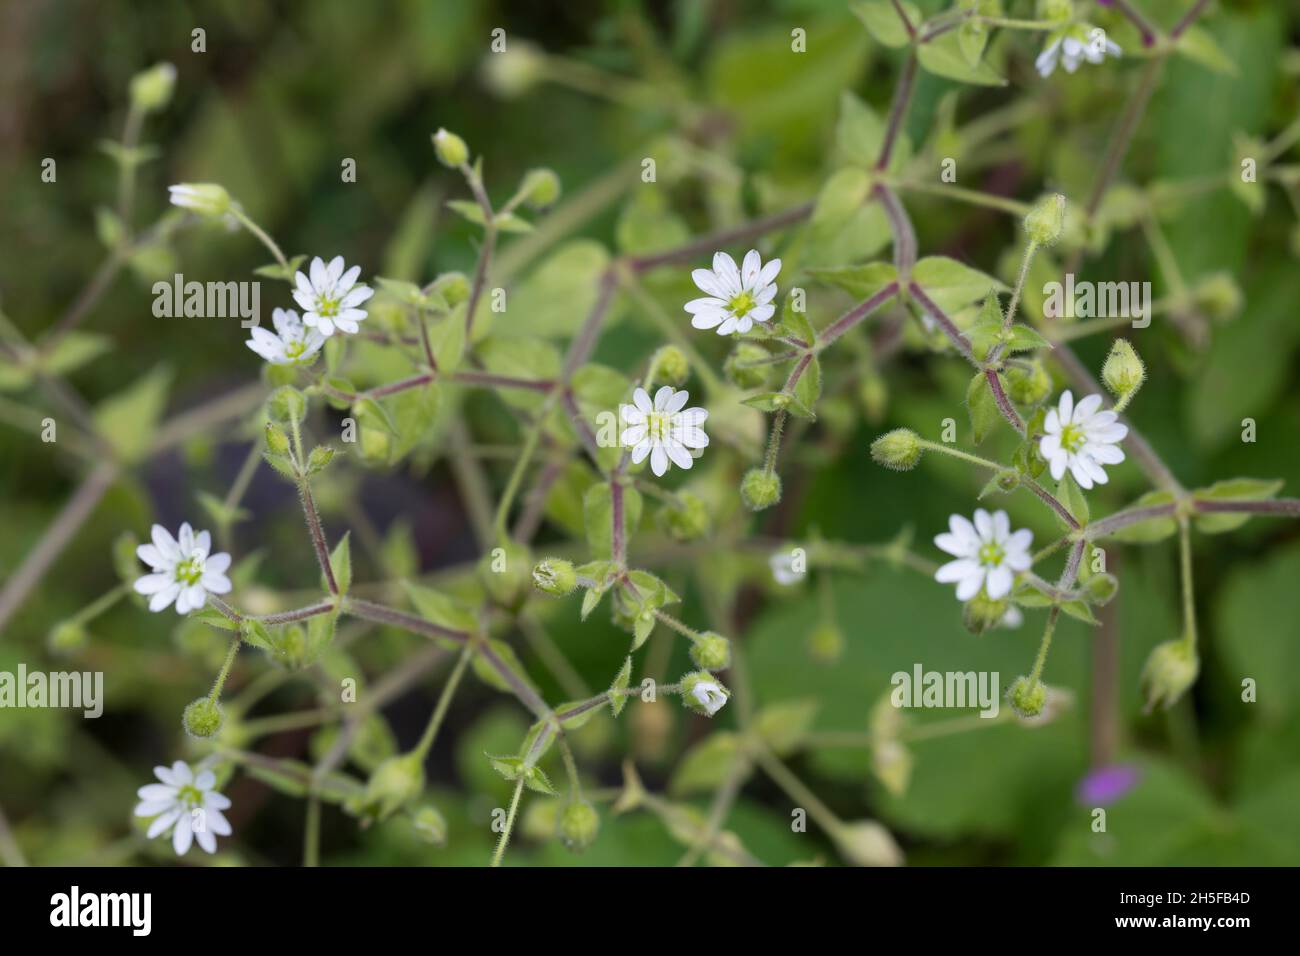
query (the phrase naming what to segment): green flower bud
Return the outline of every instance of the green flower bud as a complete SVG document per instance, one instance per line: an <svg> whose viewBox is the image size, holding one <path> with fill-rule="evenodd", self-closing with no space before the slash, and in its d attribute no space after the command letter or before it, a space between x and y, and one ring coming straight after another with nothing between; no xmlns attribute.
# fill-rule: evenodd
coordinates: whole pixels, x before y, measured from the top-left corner
<svg viewBox="0 0 1300 956"><path fill-rule="evenodd" d="M424 787L425 777L422 758L419 754L413 752L388 758L379 764L368 780L361 809L364 814L382 821L419 796Z"/></svg>
<svg viewBox="0 0 1300 956"><path fill-rule="evenodd" d="M856 866L897 866L903 863L903 853L888 830L876 821L867 820L844 824L832 835L840 852L847 861Z"/></svg>
<svg viewBox="0 0 1300 956"><path fill-rule="evenodd" d="M561 192L561 183L559 177L552 169L540 168L526 172L518 191L523 197L523 201L535 209L543 209L552 205L559 199Z"/></svg>
<svg viewBox="0 0 1300 956"><path fill-rule="evenodd" d="M877 463L892 470L905 471L914 468L921 459L923 451L920 438L913 430L900 428L889 432L873 441L870 450L871 456Z"/></svg>
<svg viewBox="0 0 1300 956"><path fill-rule="evenodd" d="M132 105L138 110L149 112L160 110L168 104L174 91L176 71L172 64L163 62L135 75L130 82L130 97Z"/></svg>
<svg viewBox="0 0 1300 956"><path fill-rule="evenodd" d="M679 541L691 541L708 535L712 527L712 521L708 508L702 498L690 492L679 492L676 496L676 504L661 508L657 515L657 521L661 528L673 539Z"/></svg>
<svg viewBox="0 0 1300 956"><path fill-rule="evenodd" d="M576 575L573 564L565 559L549 558L538 563L533 570L533 582L538 589L557 597L570 594L577 585Z"/></svg>
<svg viewBox="0 0 1300 956"><path fill-rule="evenodd" d="M528 548L514 541L504 541L484 555L478 565L479 578L491 599L501 607L514 607L527 593L533 571L533 563Z"/></svg>
<svg viewBox="0 0 1300 956"><path fill-rule="evenodd" d="M316 474L325 468L335 455L335 451L331 446L315 446L309 455L307 469L309 474Z"/></svg>
<svg viewBox="0 0 1300 956"><path fill-rule="evenodd" d="M1065 197L1058 193L1044 197L1034 206L1024 220L1025 229L1031 239L1042 246L1054 243L1062 234L1065 228Z"/></svg>
<svg viewBox="0 0 1300 956"><path fill-rule="evenodd" d="M699 671L684 676L680 682L683 705L699 714L712 717L724 706L730 696L730 692L716 677L705 671Z"/></svg>
<svg viewBox="0 0 1300 956"><path fill-rule="evenodd" d="M1083 588L1091 601L1099 605L1105 605L1113 599L1119 588L1119 582L1115 575L1107 573L1099 573L1090 577Z"/></svg>
<svg viewBox="0 0 1300 956"><path fill-rule="evenodd" d="M448 831L446 820L440 812L431 804L426 804L417 809L412 815L412 823L416 833L429 843L440 846L445 845Z"/></svg>
<svg viewBox="0 0 1300 956"><path fill-rule="evenodd" d="M1146 376L1144 364L1129 342L1123 339L1116 339L1102 368L1102 379L1107 388L1119 398L1130 396L1140 388Z"/></svg>
<svg viewBox="0 0 1300 956"><path fill-rule="evenodd" d="M460 272L451 272L442 274L435 279L432 285L433 290L441 294L449 306L453 307L468 300L471 289L470 283L466 275Z"/></svg>
<svg viewBox="0 0 1300 956"><path fill-rule="evenodd" d="M660 383L679 386L685 383L690 371L689 361L684 353L677 346L667 345L657 350L652 359L651 366L655 371L655 381Z"/></svg>
<svg viewBox="0 0 1300 956"><path fill-rule="evenodd" d="M725 376L739 388L748 390L762 388L768 384L772 368L771 364L753 365L749 363L760 362L771 357L771 352L754 342L741 341L731 350L723 365Z"/></svg>
<svg viewBox="0 0 1300 956"><path fill-rule="evenodd" d="M997 625L1006 613L1009 602L1005 599L993 600L982 588L972 599L966 602L963 609L963 624L972 633L978 635Z"/></svg>
<svg viewBox="0 0 1300 956"><path fill-rule="evenodd" d="M745 505L753 511L761 511L779 502L781 495L781 478L774 472L769 472L762 468L753 468L746 473L742 480L740 491Z"/></svg>
<svg viewBox="0 0 1300 956"><path fill-rule="evenodd" d="M224 715L220 704L206 697L200 697L191 702L183 711L183 727L188 734L197 738L211 738L219 732L224 721Z"/></svg>
<svg viewBox="0 0 1300 956"><path fill-rule="evenodd" d="M1146 712L1150 712L1158 705L1168 708L1178 700L1195 681L1199 671L1199 661L1194 646L1187 640L1174 640L1159 644L1152 651L1143 669L1141 681L1147 701Z"/></svg>
<svg viewBox="0 0 1300 956"><path fill-rule="evenodd" d="M1233 319L1240 313L1243 299L1241 291L1229 272L1215 272L1196 284L1193 294L1198 307L1207 315L1217 321L1225 321Z"/></svg>
<svg viewBox="0 0 1300 956"><path fill-rule="evenodd" d="M845 645L845 640L842 630L833 622L826 621L820 624L809 633L808 640L808 650L813 659L822 663L834 663L842 656Z"/></svg>
<svg viewBox="0 0 1300 956"><path fill-rule="evenodd" d="M265 436L267 448L271 453L279 455L288 454L290 447L290 441L286 433L273 423L267 422L265 429Z"/></svg>
<svg viewBox="0 0 1300 956"><path fill-rule="evenodd" d="M209 218L221 218L231 211L232 201L226 189L218 184L208 183L183 183L168 187L172 204Z"/></svg>
<svg viewBox="0 0 1300 956"><path fill-rule="evenodd" d="M1011 367L1004 372L1004 379L1008 396L1015 403L1027 406L1035 405L1047 398L1051 391L1052 383L1050 376L1040 361L1034 359L1027 368Z"/></svg>
<svg viewBox="0 0 1300 956"><path fill-rule="evenodd" d="M730 643L726 638L713 632L704 632L697 641L693 643L690 649L690 657L697 667L707 671L714 671L726 669L730 663Z"/></svg>
<svg viewBox="0 0 1300 956"><path fill-rule="evenodd" d="M1038 680L1032 680L1026 676L1020 676L1013 682L1006 695L1007 700L1015 713L1022 718L1031 718L1039 716L1043 711L1047 698L1047 687Z"/></svg>
<svg viewBox="0 0 1300 956"><path fill-rule="evenodd" d="M580 853L589 847L595 840L599 830L600 820L598 813L587 801L576 800L567 805L560 814L556 832L564 846L571 851Z"/></svg>
<svg viewBox="0 0 1300 956"><path fill-rule="evenodd" d="M53 627L47 637L47 647L53 654L62 654L78 650L84 647L87 640L88 634L80 624L71 620L66 620Z"/></svg>
<svg viewBox="0 0 1300 956"><path fill-rule="evenodd" d="M505 51L488 55L483 65L483 77L488 87L502 97L511 98L521 95L535 85L542 77L545 65L545 55L537 47L513 37Z"/></svg>
<svg viewBox="0 0 1300 956"><path fill-rule="evenodd" d="M871 753L871 764L873 773L893 796L902 797L906 791L911 777L914 761L911 753L903 744L893 740L882 740L873 745Z"/></svg>
<svg viewBox="0 0 1300 956"><path fill-rule="evenodd" d="M438 160L446 166L452 168L458 168L469 160L469 151L466 143L461 137L440 127L432 137L433 146Z"/></svg>
<svg viewBox="0 0 1300 956"><path fill-rule="evenodd" d="M868 374L862 381L859 387L858 398L863 410L864 416L869 424L876 425L883 421L887 412L889 395L887 383L884 378L876 374Z"/></svg>

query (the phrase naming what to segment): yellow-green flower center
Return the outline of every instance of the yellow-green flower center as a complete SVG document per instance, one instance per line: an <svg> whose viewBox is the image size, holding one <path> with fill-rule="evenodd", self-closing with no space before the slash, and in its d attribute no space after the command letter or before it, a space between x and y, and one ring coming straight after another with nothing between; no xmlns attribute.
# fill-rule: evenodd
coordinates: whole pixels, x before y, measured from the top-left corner
<svg viewBox="0 0 1300 956"><path fill-rule="evenodd" d="M201 559L187 558L177 564L175 571L175 580L190 585L197 583L203 575L203 565Z"/></svg>
<svg viewBox="0 0 1300 956"><path fill-rule="evenodd" d="M286 358L293 360L299 358L306 349L306 342L303 340L289 342L285 345L284 350Z"/></svg>
<svg viewBox="0 0 1300 956"><path fill-rule="evenodd" d="M982 545L978 553L978 559L981 565L992 567L996 567L1000 565L1005 555L1005 551L1001 546L996 543L990 542Z"/></svg>
<svg viewBox="0 0 1300 956"><path fill-rule="evenodd" d="M728 304L729 310L737 317L743 317L757 305L754 297L747 289L731 299Z"/></svg>
<svg viewBox="0 0 1300 956"><path fill-rule="evenodd" d="M660 442L669 436L672 416L657 411L653 411L647 414L646 422L648 435L653 441Z"/></svg>
<svg viewBox="0 0 1300 956"><path fill-rule="evenodd" d="M195 808L201 805L203 797L201 792L193 784L182 786L179 790L177 796L178 801L190 808Z"/></svg>
<svg viewBox="0 0 1300 956"><path fill-rule="evenodd" d="M1082 448L1086 441L1086 436L1083 429L1073 424L1068 424L1063 427L1060 438L1061 447L1072 453L1076 453Z"/></svg>
<svg viewBox="0 0 1300 956"><path fill-rule="evenodd" d="M317 299L316 310L317 314L323 317L334 317L339 313L340 299L333 298L329 298L322 294L318 294Z"/></svg>

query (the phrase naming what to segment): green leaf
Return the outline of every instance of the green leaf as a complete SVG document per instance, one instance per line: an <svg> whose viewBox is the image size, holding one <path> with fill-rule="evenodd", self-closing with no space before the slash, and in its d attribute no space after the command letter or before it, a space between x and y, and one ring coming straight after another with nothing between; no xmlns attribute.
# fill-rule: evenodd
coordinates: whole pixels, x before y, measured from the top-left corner
<svg viewBox="0 0 1300 956"><path fill-rule="evenodd" d="M484 226L486 222L485 213L476 201L466 200L449 200L446 205L467 220L477 225ZM530 223L513 213L495 213L494 218L494 223L498 231L510 233L524 233L532 231L533 227Z"/></svg>
<svg viewBox="0 0 1300 956"><path fill-rule="evenodd" d="M981 444L1002 417L987 379L983 372L978 372L970 381L966 395L966 403L971 421L973 440L976 445Z"/></svg>
<svg viewBox="0 0 1300 956"><path fill-rule="evenodd" d="M254 274L263 277L281 280L292 283L296 273L307 259L307 255L297 255L287 259L285 266L275 262L256 268Z"/></svg>
<svg viewBox="0 0 1300 956"><path fill-rule="evenodd" d="M806 271L816 280L830 284L842 289L855 299L866 300L897 279L897 271L893 263L875 262L862 265L836 268L811 268Z"/></svg>
<svg viewBox="0 0 1300 956"><path fill-rule="evenodd" d="M963 23L957 31L958 47L968 66L974 69L978 68L988 40L989 32L987 27L983 22L972 19Z"/></svg>
<svg viewBox="0 0 1300 956"><path fill-rule="evenodd" d="M331 553L330 562L340 594L345 595L349 592L352 581L352 570L350 552L350 532L345 532ZM322 591L328 589L322 571L321 582Z"/></svg>
<svg viewBox="0 0 1300 956"><path fill-rule="evenodd" d="M690 230L686 223L672 211L664 190L636 190L630 200L624 205L615 229L615 235L619 250L626 255L644 255L670 249L683 244L690 238Z"/></svg>
<svg viewBox="0 0 1300 956"><path fill-rule="evenodd" d="M405 587L418 614L428 621L442 627L471 634L476 633L478 629L478 622L473 612L439 592L427 587L409 582L405 582Z"/></svg>
<svg viewBox="0 0 1300 956"><path fill-rule="evenodd" d="M494 657L522 684L531 687L531 683L513 648L501 640L491 639L486 642ZM481 653L476 653L471 665L476 675L487 684L503 692L513 693L512 686L489 658Z"/></svg>
<svg viewBox="0 0 1300 956"><path fill-rule="evenodd" d="M688 749L679 762L668 785L668 792L675 797L715 790L733 773L733 769L743 757L740 735L727 731L717 731Z"/></svg>
<svg viewBox="0 0 1300 956"><path fill-rule="evenodd" d="M1040 348L1052 348L1051 343L1037 331L1027 326L1020 324L1014 324L1009 331L1009 337L1007 341L1007 348L1012 353L1036 350Z"/></svg>
<svg viewBox="0 0 1300 956"><path fill-rule="evenodd" d="M191 620L205 624L224 631L241 631L241 626L211 606L206 606L196 612L192 613L187 617Z"/></svg>
<svg viewBox="0 0 1300 956"><path fill-rule="evenodd" d="M629 685L632 669L632 657L628 655L610 687L609 707L612 714L615 718L619 716L626 705L628 697L623 692Z"/></svg>
<svg viewBox="0 0 1300 956"><path fill-rule="evenodd" d="M506 335L493 333L481 341L475 349L486 371L516 378L535 380L553 380L559 376L562 364L561 356L554 345L544 339L530 335ZM512 406L533 412L537 407L537 393L518 389L501 389L497 393L501 400Z"/></svg>
<svg viewBox="0 0 1300 956"><path fill-rule="evenodd" d="M596 301L599 277L609 265L610 257L605 247L594 240L580 239L562 244L536 267L510 296L504 320L510 321L517 316L518 320L512 322L513 328L543 337L570 336L577 331Z"/></svg>
<svg viewBox="0 0 1300 956"><path fill-rule="evenodd" d="M800 747L810 731L818 709L816 699L795 699L767 706L758 712L754 719L754 730L777 756L786 756Z"/></svg>
<svg viewBox="0 0 1300 956"><path fill-rule="evenodd" d="M847 162L871 168L877 161L886 131L885 125L870 107L849 91L843 91L840 100L840 114L836 132L836 145L841 158ZM841 170L836 176L843 174L846 170Z"/></svg>
<svg viewBox="0 0 1300 956"><path fill-rule="evenodd" d="M909 42L909 33L890 0L867 0L851 5L850 9L877 42L887 47L896 48L906 46ZM921 23L923 18L916 6L906 0L902 1L901 6L908 17L909 22L915 27Z"/></svg>
<svg viewBox="0 0 1300 956"><path fill-rule="evenodd" d="M977 85L992 86L1005 86L1006 82L985 60L972 65L963 47L959 32L948 32L916 48L919 65L928 72L955 81Z"/></svg>
<svg viewBox="0 0 1300 956"><path fill-rule="evenodd" d="M611 540L613 524L612 504L609 485L602 482L592 486L585 495L583 505L587 537L593 555L605 558L611 557ZM632 533L639 525L642 511L642 496L634 488L625 487L623 495L624 503L624 527L625 541L630 540Z"/></svg>
<svg viewBox="0 0 1300 956"><path fill-rule="evenodd" d="M41 369L51 375L68 375L111 349L112 341L109 337L95 333L73 330L62 336L50 351L41 357L38 364Z"/></svg>
<svg viewBox="0 0 1300 956"><path fill-rule="evenodd" d="M824 227L841 225L849 220L858 208L864 204L870 194L873 182L871 175L865 170L852 165L840 169L827 179L819 193L814 208L811 221L815 224Z"/></svg>
<svg viewBox="0 0 1300 956"><path fill-rule="evenodd" d="M207 492L199 491L196 495L197 500L214 523L221 527L228 527L251 516L251 512L238 506L227 506L224 500Z"/></svg>
<svg viewBox="0 0 1300 956"><path fill-rule="evenodd" d="M1265 480L1246 478L1240 478L1216 482L1207 488L1193 490L1193 497L1198 500L1215 501L1257 501L1274 498L1283 485L1283 480ZM1249 520L1250 514L1216 513L1195 516L1195 526L1199 532L1207 534L1223 533L1240 527Z"/></svg>
<svg viewBox="0 0 1300 956"><path fill-rule="evenodd" d="M1239 73L1236 64L1220 47L1210 32L1198 25L1192 24L1176 41L1175 50L1180 54L1220 74L1235 76Z"/></svg>
<svg viewBox="0 0 1300 956"><path fill-rule="evenodd" d="M1057 496L1060 501L1080 525L1087 525L1090 517L1089 505L1082 491L1075 482L1071 474L1067 472L1058 484L1057 491Z"/></svg>
<svg viewBox="0 0 1300 956"><path fill-rule="evenodd" d="M1167 538L1177 531L1177 520L1171 516L1163 516L1145 520L1120 529L1111 536L1121 542L1142 544L1158 542ZM1170 491L1153 491L1140 496L1129 508L1139 508L1173 503L1177 497Z"/></svg>
<svg viewBox="0 0 1300 956"><path fill-rule="evenodd" d="M972 302L985 300L991 289L997 292L1007 291L1007 287L995 278L951 258L942 256L933 256L919 259L912 272L912 279L922 287L930 299L945 312L953 312Z"/></svg>
<svg viewBox="0 0 1300 956"><path fill-rule="evenodd" d="M1062 611L1069 616L1094 626L1099 626L1100 622L1096 619L1089 605L1079 600L1063 602L1060 606Z"/></svg>
<svg viewBox="0 0 1300 956"><path fill-rule="evenodd" d="M791 403L790 410L798 414L798 409L807 409L810 415L820 397L822 388L822 377L819 359L813 357L796 384L794 393L795 401Z"/></svg>
<svg viewBox="0 0 1300 956"><path fill-rule="evenodd" d="M171 371L160 364L125 390L109 398L98 406L93 415L97 430L103 435L121 458L129 463L144 459L153 441L157 425L164 410L171 378Z"/></svg>

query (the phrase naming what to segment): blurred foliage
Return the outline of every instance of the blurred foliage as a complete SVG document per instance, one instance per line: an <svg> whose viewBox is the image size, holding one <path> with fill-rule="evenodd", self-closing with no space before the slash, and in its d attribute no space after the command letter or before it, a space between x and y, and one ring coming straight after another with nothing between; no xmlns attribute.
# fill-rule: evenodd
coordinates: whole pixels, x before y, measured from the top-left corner
<svg viewBox="0 0 1300 956"><path fill-rule="evenodd" d="M573 238L551 250L527 235L504 241L500 263L513 305L496 329L564 342L580 324L611 254L651 252L817 195L832 169L837 124L858 99L883 117L902 56L873 42L839 0L518 3L324 0L310 3L55 1L7 5L0 17L0 148L2 308L30 339L52 327L105 257L94 210L112 206L117 172L96 143L120 134L130 76L163 59L178 67L175 101L144 130L161 155L140 169L136 227L165 212L167 183L220 181L291 255L341 253L371 274L415 281L474 266L479 231L444 208L465 185L432 161L429 133L454 128L481 154L494 199L531 167L550 166L589 207ZM1233 534L1195 539L1203 666L1195 691L1169 714L1141 715L1138 676L1149 649L1179 631L1176 552L1169 546L1121 550L1115 617L1122 758L1142 768L1140 783L1109 809L1108 833L1097 835L1073 792L1090 765L1093 632L1074 620L1062 625L1046 678L1076 694L1075 707L1047 727L999 726L916 741L910 786L893 794L873 776L866 751L820 747L789 761L845 820L879 816L918 864L1300 864L1299 624L1300 531L1291 524L1256 520ZM163 863L172 855L131 829L134 794L155 764L202 752L181 735L179 717L225 656L222 634L124 601L57 641L50 630L118 584L111 555L119 532L201 519L200 493L223 498L257 435L251 429L191 438L117 481L0 636L0 668L103 670L107 708L96 722L67 711L0 710L0 805L26 858L37 863ZM1296 210L1276 186L1256 212L1225 188L1198 194L1161 221L1187 286L1226 271L1245 299L1232 321L1207 323L1203 342L1158 319L1138 340L1150 377L1131 416L1188 488L1238 474L1280 479L1300 489ZM659 571L698 621L715 615L714 595L741 586L749 676L760 705L815 700L814 730L863 731L897 669L1024 671L1036 645L1036 624L971 638L950 595L923 576L881 566L788 589L773 586L764 552L687 550L668 553ZM741 515L726 465L690 473L718 524L790 540L889 541L906 521L930 557L929 536L976 496L984 480L953 460L932 461L904 478L871 465L866 444L887 427L932 428L961 408L969 371L957 361L909 349L888 363L841 362L821 421L786 445L786 505L773 515ZM257 244L205 225L136 256L83 326L67 376L134 459L150 444L151 424L252 380L257 368L232 320L153 318L150 284L179 270L199 281L247 275L268 258ZM1138 67L1126 59L1043 81L1032 72L1036 36L1000 34L987 54L1011 84L975 89L922 71L905 128L907 151L959 158L964 184L1028 200L1043 186L1084 197ZM1268 139L1299 115L1295 5L1231 0L1202 22L1233 70L1229 74L1181 57L1171 61L1125 162L1121 184L1180 181L1233 169L1235 135ZM480 444L513 442L519 433L500 397L467 392L444 402L430 440L395 470L334 469L317 492L332 541L352 527L358 582L419 575L471 595L478 549L445 447L456 411ZM428 768L430 798L447 820L447 846L422 844L401 817L364 831L331 807L324 814L327 864L482 865L491 851L490 815L511 793L481 754L514 751L528 726L522 709L468 684L456 699ZM633 753L648 787L668 791L689 747L734 725L732 708L710 725L676 707L636 708L615 723L603 712L573 737L592 788L618 786L622 754ZM69 460L18 427L0 427L0 579L9 579L81 480ZM316 574L290 487L263 468L252 480L231 546L250 601L313 586ZM269 690L250 718L321 705L340 674L377 681L424 649L414 637L383 629L350 643L347 624L319 667L272 686L268 658L246 649L229 686ZM484 81L489 33L496 26L574 63L644 80L663 100L623 109L560 82L504 98ZM919 193L906 195L924 253L949 255L1014 281L1017 218ZM229 789L236 832L217 859L253 864L297 862L304 804L240 773ZM527 811L508 863L672 864L682 853L653 815L604 813L599 841L580 858L530 828ZM747 786L726 826L765 863L838 859L824 835L790 833L788 799L768 783ZM600 613L580 625L576 599L538 606L536 616L584 684L603 688L623 657L625 636ZM362 773L419 737L446 666L388 705L349 753ZM620 297L595 358L629 371L662 341L658 329ZM1157 299L1170 291L1139 229L1120 229L1088 270L1107 279L1154 279ZM879 254L889 235L871 213L822 247L856 261ZM551 500L546 541L572 532L585 470L575 465ZM262 752L304 761L327 750L330 737L300 728L263 738ZM689 668L684 644L660 627L645 654L665 680ZM533 642L509 637L549 701L571 698ZM646 286L673 317L691 293L687 268L649 276ZM403 375L407 365L384 349L360 347L356 359L367 384ZM956 128L989 113L1012 117L1001 137L965 152ZM1148 489L1128 465L1094 496L1110 513ZM1038 504L1017 495L997 502L1045 542L1054 529ZM842 655L828 663L808 643L829 614L844 633ZM788 271L828 263L807 234L782 251ZM640 157L654 153L666 190L631 190ZM809 295L820 324L852 301L821 286ZM759 421L742 408L728 424L758 455ZM1096 370L1109 349L1110 333L1080 341L1079 356ZM1174 23L1186 2L1141 2L1154 21ZM725 344L700 335L691 341L719 369ZM492 494L506 479L510 460L485 462ZM791 27L807 29L808 55L789 55ZM1244 677L1258 681L1258 704L1240 703ZM57 184L40 181L42 158L57 159ZM207 53L189 52L194 27L207 30ZM339 184L344 159L356 159L357 183ZM1258 422L1258 442L1239 441L1245 417ZM707 812L707 794L682 798Z"/></svg>

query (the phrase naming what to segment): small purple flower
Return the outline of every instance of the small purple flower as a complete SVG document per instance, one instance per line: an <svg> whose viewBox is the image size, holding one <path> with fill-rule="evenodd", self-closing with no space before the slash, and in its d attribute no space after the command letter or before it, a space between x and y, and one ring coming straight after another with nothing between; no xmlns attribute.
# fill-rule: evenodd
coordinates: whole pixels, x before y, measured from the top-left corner
<svg viewBox="0 0 1300 956"><path fill-rule="evenodd" d="M1129 764L1116 764L1096 768L1088 773L1079 783L1076 789L1076 800L1084 806L1093 806L1111 804L1124 796L1140 781L1142 771L1137 766Z"/></svg>

